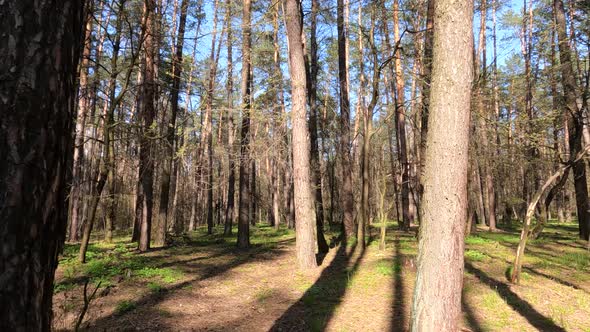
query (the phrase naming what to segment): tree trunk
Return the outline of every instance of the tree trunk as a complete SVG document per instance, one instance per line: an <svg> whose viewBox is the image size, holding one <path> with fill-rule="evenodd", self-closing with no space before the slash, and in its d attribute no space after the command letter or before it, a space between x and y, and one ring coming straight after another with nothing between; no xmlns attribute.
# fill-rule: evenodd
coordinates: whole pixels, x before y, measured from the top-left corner
<svg viewBox="0 0 590 332"><path fill-rule="evenodd" d="M217 60L215 55L217 31L217 18L218 0L215 0L213 11L213 28L211 40L211 50L209 60L209 66L208 77L205 100L205 111L204 128L202 133L201 150L207 152L199 162L206 161L207 164L201 167L204 170L202 178L205 182L206 202L206 207L207 233L212 235L213 231L213 156L213 116L212 112L215 84L215 80L217 68Z"/></svg>
<svg viewBox="0 0 590 332"><path fill-rule="evenodd" d="M424 52L422 61L423 65L422 80L422 107L421 111L420 156L420 169L423 174L425 158L425 153L428 129L429 105L429 98L431 81L432 65L433 38L434 16L434 8L435 0L428 0L427 7L426 28L427 30L424 36ZM422 184L420 184L420 191L422 192L423 188Z"/></svg>
<svg viewBox="0 0 590 332"><path fill-rule="evenodd" d="M578 92L578 86L573 68L570 49L566 32L566 21L563 0L553 0L554 9L558 39L559 56L561 65L561 78L564 92L565 102L565 108L564 112L567 120L567 125L569 133L569 153L571 158L577 154L582 148L583 115L582 102ZM573 166L574 185L579 227L579 238L585 240L590 240L590 213L588 203L588 192L585 166L583 160L578 160Z"/></svg>
<svg viewBox="0 0 590 332"><path fill-rule="evenodd" d="M168 210L171 185L171 173L174 167L175 141L176 120L179 106L179 95L183 56L184 38L188 6L188 0L182 0L180 12L178 31L174 55L172 63L172 86L170 94L170 109L171 111L170 118L165 131L165 144L163 166L160 193L160 200L158 212L158 229L156 233L154 244L157 246L164 246L166 242L166 234L168 221L171 217Z"/></svg>
<svg viewBox="0 0 590 332"><path fill-rule="evenodd" d="M403 71L401 64L401 54L396 47L393 51L396 55L394 63L395 67L395 82L396 86L395 101L395 118L398 152L398 156L400 161L402 178L401 189L402 213L402 230L408 231L413 220L410 211L410 188L409 167L406 137L405 108L404 104L405 86ZM393 6L394 34L395 42L399 44L400 39L399 24L399 0L394 0Z"/></svg>
<svg viewBox="0 0 590 332"><path fill-rule="evenodd" d="M155 4L154 0L145 0L144 4L145 18L145 29L143 69L143 83L141 89L141 105L140 116L142 124L142 131L140 139L139 174L139 194L137 202L138 206L135 212L140 212L140 217L139 242L138 249L141 251L147 251L150 247L153 201L153 190L154 170L153 147L156 134L153 125L156 115L156 111L154 106L155 96L155 54L154 46L156 45L153 32L155 20Z"/></svg>
<svg viewBox="0 0 590 332"><path fill-rule="evenodd" d="M112 49L111 70L108 89L109 97L109 104L105 110L102 133L103 133L104 150L98 159L99 172L97 181L91 191L91 199L89 205L88 215L84 227L83 235L78 258L81 263L85 263L86 253L89 244L91 232L93 227L99 202L105 186L109 178L111 182L111 188L114 188L114 176L115 172L114 165L115 161L114 150L114 137L113 128L115 111L126 91L130 80L133 66L135 62L135 58L132 59L127 71L125 83L117 95L118 60L121 38L121 29L123 22L123 15L122 10L125 1L122 1L117 14L116 33L113 43ZM105 229L105 237L112 237L111 224L108 229ZM109 204L114 204L114 198Z"/></svg>
<svg viewBox="0 0 590 332"><path fill-rule="evenodd" d="M424 191L421 209L421 222L416 281L411 319L411 331L458 331L461 318L461 300L463 272L464 231L467 215L467 182L470 121L470 95L472 79L473 13L473 1L437 0L434 9L434 15L436 22L434 34L432 83L430 93L429 132L427 142L423 177Z"/></svg>
<svg viewBox="0 0 590 332"><path fill-rule="evenodd" d="M481 14L478 53L476 64L476 76L478 76L478 82L476 89L477 105L479 112L477 129L481 137L480 152L481 161L480 161L483 191L484 203L487 223L491 232L496 231L495 192L490 162L490 154L488 142L488 135L486 119L487 119L487 110L484 91L486 87L487 77L486 40L486 23L487 13L486 0L481 0Z"/></svg>
<svg viewBox="0 0 590 332"><path fill-rule="evenodd" d="M529 232L531 221L536 209L536 207L542 196L551 185L556 182L551 191L557 190L563 185L568 174L569 168L576 165L577 162L581 160L588 151L587 149L581 151L566 165L561 167L546 180L542 187L537 190L528 206L526 213L523 227L520 238L510 279L512 283L518 283L519 281L523 258L528 237L530 236Z"/></svg>
<svg viewBox="0 0 590 332"><path fill-rule="evenodd" d="M311 149L306 116L306 74L302 38L302 28L301 3L297 0L286 0L286 25L289 47L289 56L292 97L292 133L293 167L296 234L296 248L298 264L300 269L317 268L315 253L316 245L316 220L312 190L310 154Z"/></svg>
<svg viewBox="0 0 590 332"><path fill-rule="evenodd" d="M232 17L232 0L226 0L226 21L227 43L227 71L226 92L228 109L227 124L229 166L228 173L227 203L225 212L224 233L226 235L231 235L235 216L234 217L235 194L235 151L234 147L235 133L233 99L233 39L231 19Z"/></svg>
<svg viewBox="0 0 590 332"><path fill-rule="evenodd" d="M311 167L313 174L313 179L315 198L315 207L317 234L317 243L319 252L324 253L328 252L329 248L324 236L324 208L322 196L322 179L318 140L318 108L317 85L317 78L319 69L317 52L318 48L316 32L317 28L317 17L319 9L319 5L318 0L312 0L311 23L309 74L307 87L309 94L308 98L310 107L309 129L310 133L311 149Z"/></svg>
<svg viewBox="0 0 590 332"><path fill-rule="evenodd" d="M239 200L238 205L239 209L238 216L238 237L237 244L238 248L244 249L250 247L249 230L249 225L251 217L250 212L250 206L251 194L249 191L249 181L250 177L249 172L250 162L250 117L251 107L250 103L251 81L252 78L250 69L251 65L251 0L243 0L242 39L242 80L241 84L242 108L243 111L241 129L240 154L239 179Z"/></svg>
<svg viewBox="0 0 590 332"><path fill-rule="evenodd" d="M352 166L350 154L350 106L348 84L347 38L348 32L345 25L344 0L337 0L337 22L338 44L338 59L339 87L340 93L339 97L340 113L340 143L339 147L340 151L342 174L341 207L343 215L343 220L344 240L349 239L355 235L354 222L353 218L354 210L354 206L352 176Z"/></svg>
<svg viewBox="0 0 590 332"><path fill-rule="evenodd" d="M78 109L77 114L73 160L72 181L69 203L70 201L70 223L68 241L73 242L78 241L78 230L80 215L80 211L81 194L83 179L84 149L87 112L90 105L88 78L88 73L92 43L92 28L94 20L93 14L93 5L88 5L85 9L85 31L84 44L80 68L79 86Z"/></svg>
<svg viewBox="0 0 590 332"><path fill-rule="evenodd" d="M3 162L0 172L0 191L3 197L0 201L0 239L3 243L0 255L2 275L0 286L0 295L2 302L0 309L0 325L6 331L51 331L52 301L54 274L65 237L68 216L67 187L70 177L74 147L71 137L76 93L74 85L82 42L84 1L38 1L20 0L1 2L0 10L0 68L3 78L0 82L0 118L2 130L0 136L0 156Z"/></svg>

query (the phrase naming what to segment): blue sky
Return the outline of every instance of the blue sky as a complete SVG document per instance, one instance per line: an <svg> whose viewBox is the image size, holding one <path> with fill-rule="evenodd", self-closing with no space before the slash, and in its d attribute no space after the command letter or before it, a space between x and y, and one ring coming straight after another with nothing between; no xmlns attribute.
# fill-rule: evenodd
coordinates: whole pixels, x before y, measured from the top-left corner
<svg viewBox="0 0 590 332"><path fill-rule="evenodd" d="M508 0L504 6L497 12L497 19L498 23L497 28L498 40L497 44L498 66L503 66L508 58L515 53L520 53L520 46L518 38L514 38L515 32L510 29L503 28L500 23L502 16L506 11L511 10L518 13L522 10L522 1ZM209 57L211 42L211 35L213 24L213 0L204 0L204 11L206 15L206 20L202 23L198 41L197 52L196 57L198 61ZM234 75L239 75L241 66L240 61L240 51L241 47L240 38L240 22L241 12L234 12L233 17L234 36L237 40L234 49ZM192 52L193 45L196 32L195 29L187 29L186 35L187 39L185 43L185 54L190 55ZM491 10L488 10L488 31L487 38L488 42L487 63L490 64L493 60L491 37ZM220 53L219 72L221 74L225 73L226 61L225 43ZM320 34L336 37L335 25L334 27L319 26ZM479 14L474 15L474 29L475 43L478 43L479 27ZM217 39L219 42L221 25L223 22L223 9L219 14L219 21ZM256 24L261 18L261 14L254 14L252 23ZM351 22L356 22L356 13L351 9L350 18ZM327 45L320 45L320 53L326 51ZM193 108L197 107L198 99L193 99ZM309 7L308 1L304 1L304 8ZM324 4L330 4L333 2L335 7L336 1L329 2L325 0ZM353 8L357 0L350 0ZM285 65L284 72L285 76L289 76ZM226 1L220 0L221 7ZM286 54L283 54L284 61L286 61ZM280 34L284 37L284 31ZM238 88L238 82L234 85ZM283 53L287 53L285 48Z"/></svg>

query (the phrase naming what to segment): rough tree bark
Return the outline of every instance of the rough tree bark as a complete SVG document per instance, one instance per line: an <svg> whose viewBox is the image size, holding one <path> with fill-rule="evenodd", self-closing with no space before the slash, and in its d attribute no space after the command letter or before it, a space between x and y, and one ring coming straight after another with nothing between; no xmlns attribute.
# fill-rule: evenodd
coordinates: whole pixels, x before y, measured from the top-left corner
<svg viewBox="0 0 590 332"><path fill-rule="evenodd" d="M141 108L139 113L142 127L140 141L138 195L136 212L139 213L139 240L138 249L141 251L147 251L150 247L153 201L153 185L154 175L153 150L154 140L156 135L153 124L156 116L156 112L154 104L155 96L155 60L154 45L156 45L153 34L155 19L155 4L154 0L144 0L145 22L145 33L144 48L143 71L143 81L141 89Z"/></svg>
<svg viewBox="0 0 590 332"><path fill-rule="evenodd" d="M298 264L301 269L316 268L317 264L315 255L316 243L316 220L314 202L312 191L309 131L306 118L306 72L302 36L302 26L301 3L297 0L286 0L286 25L289 48L289 61L292 101L292 139L293 161L294 194L295 208L296 248Z"/></svg>
<svg viewBox="0 0 590 332"><path fill-rule="evenodd" d="M242 249L250 247L249 230L249 223L251 218L250 209L251 194L249 190L250 149L249 145L250 141L250 116L251 106L250 102L251 84L251 34L251 0L243 0L243 7L242 30L242 80L241 84L242 110L243 110L241 128L240 155L239 178L238 227L238 235L237 246Z"/></svg>
<svg viewBox="0 0 590 332"><path fill-rule="evenodd" d="M317 30L317 17L319 9L319 5L318 0L312 0L312 4L310 34L310 46L309 75L307 79L308 98L310 107L309 127L311 144L311 158L315 199L317 238L318 251L324 253L329 251L329 247L324 236L324 209L322 195L322 179L318 140L318 109L317 84L317 78L319 69L317 49L318 49L316 30Z"/></svg>
<svg viewBox="0 0 590 332"><path fill-rule="evenodd" d="M0 253L0 299L0 329L7 331L51 331L52 301L54 274L65 237L68 216L67 185L72 167L73 144L72 139L72 120L75 116L75 83L81 44L84 1L48 1L10 0L0 3L0 71L3 77L0 82L0 156L3 161L0 167L0 225L0 239L3 247Z"/></svg>
<svg viewBox="0 0 590 332"><path fill-rule="evenodd" d="M341 207L343 215L343 227L345 240L354 236L355 232L353 216L354 210L353 188L352 181L352 166L350 152L350 107L348 83L347 34L347 30L345 25L344 0L337 0L337 22L338 44L338 65L339 81L340 129L340 141L339 150L341 161L342 174Z"/></svg>
<svg viewBox="0 0 590 332"><path fill-rule="evenodd" d="M428 0L427 6L426 29L424 36L424 50L422 62L423 63L422 82L422 107L421 111L420 154L420 167L421 173L423 172L425 159L425 151L427 139L428 129L429 105L430 84L431 84L433 40L434 16L434 8L435 0ZM420 191L422 192L423 188L422 184L420 184Z"/></svg>
<svg viewBox="0 0 590 332"><path fill-rule="evenodd" d="M84 44L80 66L78 107L76 121L76 127L73 159L72 182L70 196L70 223L68 241L73 242L78 241L78 230L80 215L80 207L83 178L84 148L87 112L90 105L90 101L88 81L88 72L90 65L90 60L92 44L92 29L94 20L93 15L93 7L91 2L85 9L85 27Z"/></svg>
<svg viewBox="0 0 590 332"><path fill-rule="evenodd" d="M226 24L227 42L227 72L226 91L228 111L227 122L228 148L229 161L228 170L228 180L227 203L225 212L224 233L226 235L231 235L234 221L235 189L235 151L234 147L235 131L233 101L233 37L231 20L232 16L232 0L226 0Z"/></svg>
<svg viewBox="0 0 590 332"><path fill-rule="evenodd" d="M464 230L467 214L467 184L471 87L473 75L472 71L473 23L473 1L437 0L434 9L434 34L432 83L430 93L429 133L426 146L425 165L423 176L424 192L420 213L422 223L420 228L416 283L411 316L411 331L458 331L461 315L461 300L463 272Z"/></svg>

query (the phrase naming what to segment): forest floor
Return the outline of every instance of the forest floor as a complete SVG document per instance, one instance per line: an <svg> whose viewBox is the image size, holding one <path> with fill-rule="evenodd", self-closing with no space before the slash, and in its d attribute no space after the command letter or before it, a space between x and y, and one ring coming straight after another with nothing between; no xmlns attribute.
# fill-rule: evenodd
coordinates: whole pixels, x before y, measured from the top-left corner
<svg viewBox="0 0 590 332"><path fill-rule="evenodd" d="M245 251L235 249L235 236L206 235L204 228L187 235L173 238L169 246L138 254L128 236L120 235L110 244L97 241L90 245L87 264L77 263L78 244L66 244L56 276L54 303L55 330L72 330L83 305L84 283L88 280L88 295L101 283L82 323L82 329L99 331L407 331L416 270L415 263L417 242L413 235L396 231L392 222L388 230L386 250L379 250L378 241L372 241L363 252L353 243L336 246L334 235L329 235L332 247L317 270L304 273L296 269L294 233L286 229L275 230L267 226L254 227L251 231L252 249ZM590 254L586 251L584 242L577 240L577 224L550 224L540 239L528 242L521 285L511 285L506 278L519 238L518 231L513 229L490 233L482 230L466 238L464 290L463 299L464 331L590 331ZM375 238L379 232L376 227L370 232Z"/></svg>

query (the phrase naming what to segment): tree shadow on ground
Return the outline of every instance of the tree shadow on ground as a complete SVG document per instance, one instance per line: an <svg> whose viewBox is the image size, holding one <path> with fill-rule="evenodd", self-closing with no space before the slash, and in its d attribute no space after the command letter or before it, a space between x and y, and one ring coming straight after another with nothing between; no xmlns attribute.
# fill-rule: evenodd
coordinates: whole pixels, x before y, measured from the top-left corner
<svg viewBox="0 0 590 332"><path fill-rule="evenodd" d="M469 327L469 331L479 332L484 330L481 325L474 312L470 305L465 301L465 293L463 290L462 301L462 309L465 318Z"/></svg>
<svg viewBox="0 0 590 332"><path fill-rule="evenodd" d="M588 293L590 293L586 289L582 287L571 282L565 280L553 275L542 272L536 269L531 267L523 266L522 269L528 273L529 273L545 278L562 285L565 286ZM508 266L512 266L514 263L507 260L497 256L487 253L486 255L493 259L504 263Z"/></svg>
<svg viewBox="0 0 590 332"><path fill-rule="evenodd" d="M170 286L164 287L157 292L148 293L136 300L133 300L133 309L128 312L122 313L115 312L109 315L100 318L90 323L90 327L94 330L109 330L109 327L117 326L117 321L122 320L124 316L133 315L136 310L147 309L154 307L171 296L177 291L190 287L197 283L223 274L243 264L275 259L288 253L288 250L278 249L270 249L263 251L255 248L250 250L241 250L224 248L219 252L219 256L226 252L233 257L230 261L224 264L210 264L200 267L198 276ZM192 260L178 260L169 263L183 269L183 265L189 264ZM193 267L193 274L195 272Z"/></svg>
<svg viewBox="0 0 590 332"><path fill-rule="evenodd" d="M543 315L539 312L529 303L521 298L511 290L509 285L492 278L482 271L478 269L470 263L466 261L465 266L466 271L479 279L484 284L494 291L498 292L501 297L505 299L506 303L528 321L532 325L536 328L542 331L565 331L565 329L557 325L549 318Z"/></svg>
<svg viewBox="0 0 590 332"><path fill-rule="evenodd" d="M320 276L314 284L310 287L307 290L299 300L288 308L274 323L269 331L295 331L324 330L334 315L335 310L342 301L347 289L349 282L356 272L365 254L365 250L360 251L353 264L350 268L349 266L352 260L355 255L356 245L352 247L348 254L346 243L342 242L331 263L322 272Z"/></svg>
<svg viewBox="0 0 590 332"><path fill-rule="evenodd" d="M393 282L394 296L392 305L391 330L393 332L400 332L407 331L409 326L409 321L405 314L405 304L406 306L404 283L403 277L404 259L405 258L401 253L401 247L399 235L396 235L394 242L394 258L393 267L394 275Z"/></svg>

